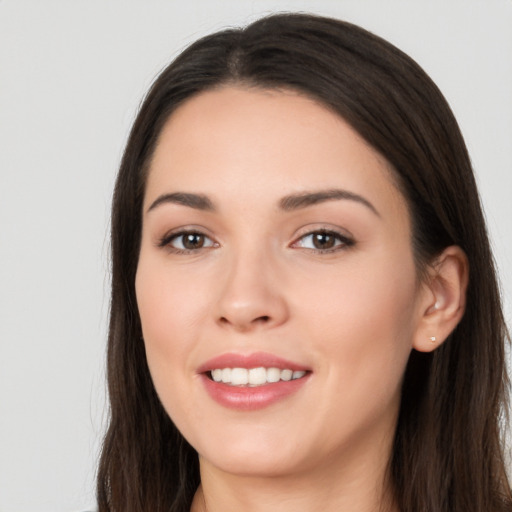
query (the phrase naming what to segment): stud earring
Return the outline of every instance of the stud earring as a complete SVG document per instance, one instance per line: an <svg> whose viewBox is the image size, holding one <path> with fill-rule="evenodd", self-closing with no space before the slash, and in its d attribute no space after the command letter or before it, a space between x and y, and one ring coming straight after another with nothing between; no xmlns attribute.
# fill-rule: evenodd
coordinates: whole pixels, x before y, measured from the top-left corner
<svg viewBox="0 0 512 512"><path fill-rule="evenodd" d="M435 343L436 341L436 337L434 336L430 337L429 339L431 343Z"/></svg>

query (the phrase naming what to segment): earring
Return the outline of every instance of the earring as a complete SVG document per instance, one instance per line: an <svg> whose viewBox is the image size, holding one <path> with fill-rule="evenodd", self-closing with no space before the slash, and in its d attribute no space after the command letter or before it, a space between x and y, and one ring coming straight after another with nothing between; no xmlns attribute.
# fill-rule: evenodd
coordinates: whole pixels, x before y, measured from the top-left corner
<svg viewBox="0 0 512 512"><path fill-rule="evenodd" d="M435 343L436 341L436 337L434 336L430 337L429 339L431 343Z"/></svg>

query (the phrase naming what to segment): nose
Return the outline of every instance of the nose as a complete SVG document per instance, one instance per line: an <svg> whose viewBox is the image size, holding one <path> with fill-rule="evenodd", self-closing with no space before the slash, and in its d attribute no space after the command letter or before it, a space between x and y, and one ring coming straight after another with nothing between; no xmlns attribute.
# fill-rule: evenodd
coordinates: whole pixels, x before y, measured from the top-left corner
<svg viewBox="0 0 512 512"><path fill-rule="evenodd" d="M255 253L237 257L234 261L230 261L218 302L217 321L221 326L230 328L239 332L247 332L263 328L271 328L283 324L289 318L289 310L279 270L268 255Z"/></svg>

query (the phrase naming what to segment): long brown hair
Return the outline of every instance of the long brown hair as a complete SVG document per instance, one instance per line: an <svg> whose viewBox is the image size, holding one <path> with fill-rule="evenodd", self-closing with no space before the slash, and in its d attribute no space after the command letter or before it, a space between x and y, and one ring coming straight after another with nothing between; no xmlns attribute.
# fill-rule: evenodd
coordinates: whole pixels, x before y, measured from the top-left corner
<svg viewBox="0 0 512 512"><path fill-rule="evenodd" d="M339 114L390 163L408 204L413 226L413 245L419 273L444 248L455 243L466 252L471 270L466 313L456 329L441 347L429 355L413 351L405 371L401 406L389 472L398 506L404 512L494 512L512 510L512 501L504 464L500 425L506 410L507 381L504 351L507 337L493 261L471 165L462 136L450 108L433 82L413 60L384 40L352 24L311 15L281 14L263 18L243 29L222 31L195 42L164 70L149 91L131 131L116 181L112 212L112 290L108 356L108 389L110 397L110 422L99 465L97 491L100 512L170 511L188 512L199 481L198 454L179 433L159 402L148 371L134 288L141 233L141 219L146 173L161 129L176 107L200 92L230 83L267 89L300 90Z"/></svg>

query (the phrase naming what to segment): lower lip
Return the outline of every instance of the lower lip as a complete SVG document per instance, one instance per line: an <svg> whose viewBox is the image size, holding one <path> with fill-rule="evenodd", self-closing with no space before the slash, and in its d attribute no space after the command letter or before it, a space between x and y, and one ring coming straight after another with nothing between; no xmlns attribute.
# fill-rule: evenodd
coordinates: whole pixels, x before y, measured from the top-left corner
<svg viewBox="0 0 512 512"><path fill-rule="evenodd" d="M262 409L275 403L297 392L306 382L310 374L308 373L304 377L288 381L281 381L253 387L244 387L232 386L218 382L212 380L203 373L201 377L205 387L211 398L221 405L227 408L244 411L249 411Z"/></svg>

